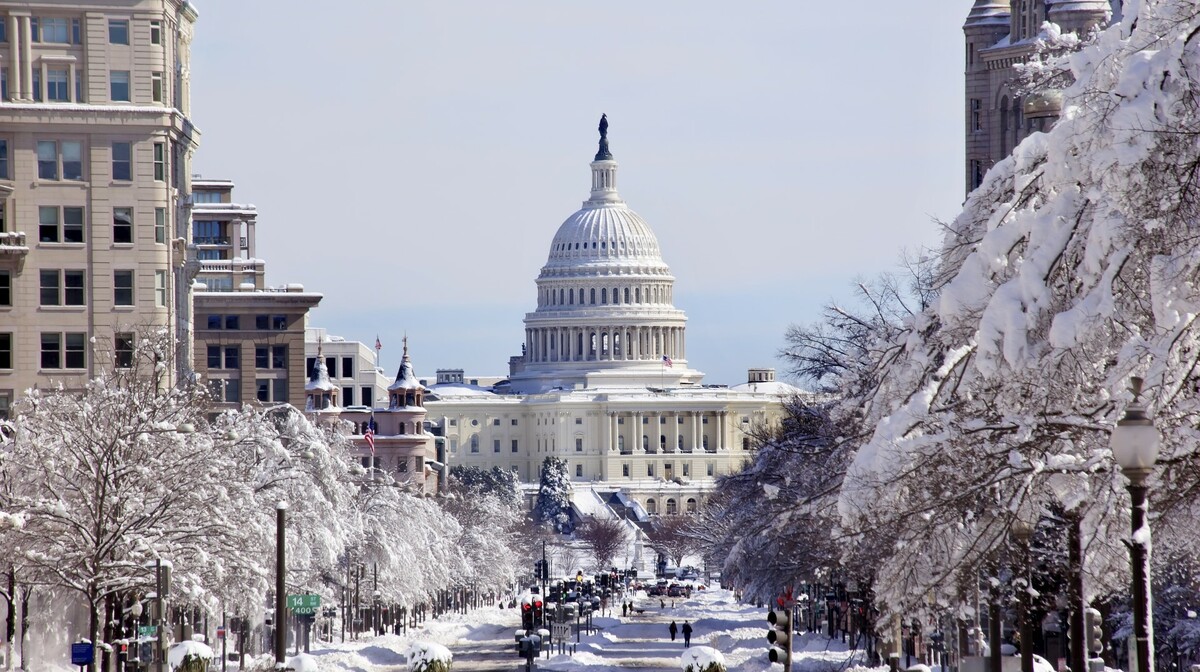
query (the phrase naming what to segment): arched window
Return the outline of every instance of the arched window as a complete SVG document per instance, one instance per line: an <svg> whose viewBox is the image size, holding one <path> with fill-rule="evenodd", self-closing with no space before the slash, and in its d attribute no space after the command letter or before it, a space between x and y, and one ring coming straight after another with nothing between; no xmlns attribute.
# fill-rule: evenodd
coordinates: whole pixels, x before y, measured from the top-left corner
<svg viewBox="0 0 1200 672"><path fill-rule="evenodd" d="M558 301L559 305L565 305L565 289L560 288L559 293L559 297Z"/></svg>
<svg viewBox="0 0 1200 672"><path fill-rule="evenodd" d="M648 436L643 434L642 439L642 445L643 451L648 451Z"/></svg>
<svg viewBox="0 0 1200 672"><path fill-rule="evenodd" d="M666 445L666 436L664 435L660 435L660 449L665 452Z"/></svg>
<svg viewBox="0 0 1200 672"><path fill-rule="evenodd" d="M673 498L669 498L666 502L666 513L669 515L674 515L678 512L676 502Z"/></svg>
<svg viewBox="0 0 1200 672"><path fill-rule="evenodd" d="M646 502L645 506L647 513L652 514L652 515L657 513L657 506L656 501L652 498L648 498Z"/></svg>
<svg viewBox="0 0 1200 672"><path fill-rule="evenodd" d="M686 501L686 511L689 513L695 513L697 510L697 500L694 498L688 498Z"/></svg>
<svg viewBox="0 0 1200 672"><path fill-rule="evenodd" d="M630 295L629 288L627 287L625 288L624 289L624 301L627 305L630 301Z"/></svg>
<svg viewBox="0 0 1200 672"><path fill-rule="evenodd" d="M590 288L590 304L595 305L596 303L596 293L594 288Z"/></svg>
<svg viewBox="0 0 1200 672"><path fill-rule="evenodd" d="M470 442L470 453L479 453L479 444L478 435L472 435Z"/></svg>
<svg viewBox="0 0 1200 672"><path fill-rule="evenodd" d="M601 304L607 304L608 300L607 296L607 288L602 288L601 293Z"/></svg>
<svg viewBox="0 0 1200 672"><path fill-rule="evenodd" d="M570 305L574 305L575 301L575 291L573 288L569 290L569 301Z"/></svg>
<svg viewBox="0 0 1200 672"><path fill-rule="evenodd" d="M620 452L624 453L625 449L625 441L623 436L618 436L618 448Z"/></svg>

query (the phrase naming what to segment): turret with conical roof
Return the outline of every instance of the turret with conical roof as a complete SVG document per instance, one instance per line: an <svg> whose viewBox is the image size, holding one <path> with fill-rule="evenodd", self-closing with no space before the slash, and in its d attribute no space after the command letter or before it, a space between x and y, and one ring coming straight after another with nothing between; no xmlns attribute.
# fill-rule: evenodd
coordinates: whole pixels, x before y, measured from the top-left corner
<svg viewBox="0 0 1200 672"><path fill-rule="evenodd" d="M394 382L388 389L389 393L389 408L394 409L408 407L422 407L425 388L420 383L415 376L408 352L406 335L403 340L403 357Z"/></svg>
<svg viewBox="0 0 1200 672"><path fill-rule="evenodd" d="M341 410L339 403L339 388L331 382L322 352L321 344L318 344L318 349L313 368L308 381L305 386L306 405L305 410L313 413L336 416Z"/></svg>

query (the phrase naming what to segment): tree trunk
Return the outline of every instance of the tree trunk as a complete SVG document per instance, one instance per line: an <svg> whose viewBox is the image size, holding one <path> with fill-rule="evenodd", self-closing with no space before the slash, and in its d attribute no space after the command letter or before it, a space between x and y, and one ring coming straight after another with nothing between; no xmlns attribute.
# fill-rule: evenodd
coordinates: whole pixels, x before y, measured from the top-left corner
<svg viewBox="0 0 1200 672"><path fill-rule="evenodd" d="M10 672L13 668L13 658L14 650L13 643L16 631L16 605L15 582L15 566L10 566L8 573L7 591L5 596L7 601L5 643L5 652L6 670Z"/></svg>
<svg viewBox="0 0 1200 672"><path fill-rule="evenodd" d="M29 600L31 593L31 588L28 586L22 589L21 606L21 630L20 645L22 666L22 670L29 670L26 644L28 639L29 623Z"/></svg>
<svg viewBox="0 0 1200 672"><path fill-rule="evenodd" d="M88 592L88 597L90 609L89 620L89 632L88 637L93 646L93 653L92 660L87 667L89 672L96 672L97 667L96 664L97 659L100 654L99 640L100 616L99 611L101 604L99 598L95 593L95 589L91 588Z"/></svg>

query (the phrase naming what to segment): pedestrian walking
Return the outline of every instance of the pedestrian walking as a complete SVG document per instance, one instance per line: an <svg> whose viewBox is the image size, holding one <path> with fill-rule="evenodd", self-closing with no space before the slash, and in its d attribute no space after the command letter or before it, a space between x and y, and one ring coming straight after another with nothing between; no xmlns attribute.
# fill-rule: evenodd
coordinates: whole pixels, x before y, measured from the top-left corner
<svg viewBox="0 0 1200 672"><path fill-rule="evenodd" d="M660 599L660 608L664 610L666 609L665 601L664 599Z"/></svg>
<svg viewBox="0 0 1200 672"><path fill-rule="evenodd" d="M626 602L622 601L622 617L626 617L628 613L628 605Z"/></svg>
<svg viewBox="0 0 1200 672"><path fill-rule="evenodd" d="M671 641L676 641L676 636L678 631L676 622L672 621L669 626L669 630Z"/></svg>
<svg viewBox="0 0 1200 672"><path fill-rule="evenodd" d="M682 631L684 639L685 648L690 648L690 640L693 629L689 622L685 621L684 625L682 627Z"/></svg>

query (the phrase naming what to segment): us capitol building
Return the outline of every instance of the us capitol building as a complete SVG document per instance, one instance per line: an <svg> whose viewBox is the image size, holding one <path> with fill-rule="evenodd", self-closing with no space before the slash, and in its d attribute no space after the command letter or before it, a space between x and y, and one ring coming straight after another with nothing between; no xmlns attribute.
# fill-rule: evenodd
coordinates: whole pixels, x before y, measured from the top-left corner
<svg viewBox="0 0 1200 672"><path fill-rule="evenodd" d="M750 369L747 383L731 387L702 385L703 374L688 365L686 345L686 315L672 304L674 281L651 227L622 201L617 190L617 164L608 146L606 119L601 118L599 150L591 164L591 193L580 209L563 221L550 243L549 256L538 277L536 310L526 314L523 353L510 359L508 379L489 386L466 384L459 375L443 375L424 391L425 426L431 429L426 464L440 451L447 464L513 470L524 482L537 484L543 459L552 455L566 460L576 496L605 497L619 491L628 507L638 503L648 514L694 511L718 476L735 472L753 455L752 431L780 421L783 400L800 390L775 380L774 369ZM376 467L389 472L401 466L388 464L389 409L343 411L340 416L355 423L359 440L370 412L375 419ZM398 379L413 380L407 350ZM412 408L395 408L409 416Z"/></svg>

